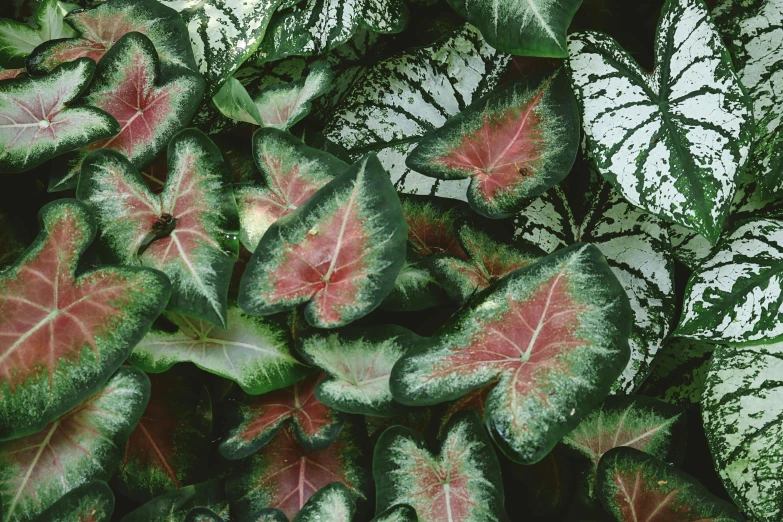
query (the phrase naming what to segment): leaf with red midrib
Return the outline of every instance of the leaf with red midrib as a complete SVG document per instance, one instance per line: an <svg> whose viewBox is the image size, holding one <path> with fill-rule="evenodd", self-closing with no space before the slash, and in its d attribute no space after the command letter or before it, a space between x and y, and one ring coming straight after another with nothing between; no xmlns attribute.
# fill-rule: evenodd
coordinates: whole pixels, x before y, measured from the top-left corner
<svg viewBox="0 0 783 522"><path fill-rule="evenodd" d="M717 498L710 493L695 479L650 455L629 447L620 447L607 452L598 465L598 489L605 508L619 522L740 522L745 520L734 506Z"/></svg>
<svg viewBox="0 0 783 522"><path fill-rule="evenodd" d="M628 360L629 306L625 293L598 249L590 245L579 244L561 250L518 270L479 295L452 318L446 326L420 348L408 351L392 369L391 388L395 400L410 405L431 405L456 399L493 381L499 381L487 397L485 415L495 441L512 460L523 463L533 463L539 460L608 394L612 383Z"/></svg>
<svg viewBox="0 0 783 522"><path fill-rule="evenodd" d="M447 121L442 128L423 138L406 161L408 167L423 174L441 179L473 178L467 195L471 206L481 214L491 217L508 217L521 208L526 200L541 194L564 178L574 163L579 142L579 119L576 101L571 91L564 70L560 70L548 75L534 74L510 84L473 103L469 107Z"/></svg>
<svg viewBox="0 0 783 522"><path fill-rule="evenodd" d="M469 259L458 241L454 231L454 225L460 213L460 208L449 200L431 197L427 198L412 196L406 196L402 201L403 210L408 227L408 240L412 252L421 256L429 256L444 253L451 254L462 259Z"/></svg>
<svg viewBox="0 0 783 522"><path fill-rule="evenodd" d="M37 520L50 522L110 522L114 507L114 496L108 485L101 481L93 481L85 484L67 493L41 515Z"/></svg>

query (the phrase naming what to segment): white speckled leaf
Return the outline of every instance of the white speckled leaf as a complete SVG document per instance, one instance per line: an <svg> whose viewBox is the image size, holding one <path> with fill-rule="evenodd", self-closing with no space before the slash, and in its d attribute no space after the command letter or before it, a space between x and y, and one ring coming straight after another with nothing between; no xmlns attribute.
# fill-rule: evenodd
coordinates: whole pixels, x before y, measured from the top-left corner
<svg viewBox="0 0 783 522"><path fill-rule="evenodd" d="M756 522L778 522L783 519L783 447L780 443L783 437L783 343L740 347L717 346L708 373L702 401L702 414L709 445L719 473L728 492L741 509Z"/></svg>
<svg viewBox="0 0 783 522"><path fill-rule="evenodd" d="M652 213L701 233L713 243L717 241L726 219L740 171L748 157L753 130L752 107L750 99L744 92L732 67L731 59L704 4L699 0L668 0L663 9L655 45L656 69L649 75L610 37L593 31L571 35L569 50L573 84L583 109L583 124L592 158L600 173L616 187L626 199Z"/></svg>
<svg viewBox="0 0 783 522"><path fill-rule="evenodd" d="M410 152L423 135L443 125L445 121L494 88L508 65L510 57L498 52L487 44L476 29L469 25L465 25L443 40L427 48L417 49L383 61L371 68L345 97L326 126L325 133L328 138L346 148L355 159L368 151L375 151L399 192L417 194L432 194L466 200L466 192L471 180L440 181L415 172L406 167L405 161Z"/></svg>
<svg viewBox="0 0 783 522"><path fill-rule="evenodd" d="M63 22L66 12L62 9L58 0L43 0L39 6L35 16L32 21L34 26L6 19L0 19L0 66L7 67L23 67L25 58L39 45L50 40L73 37L77 34L71 27Z"/></svg>
<svg viewBox="0 0 783 522"><path fill-rule="evenodd" d="M674 335L713 342L746 343L763 341L770 342L783 339L783 221L770 219L757 219L740 225L720 243L711 256L701 264L697 272L692 275L686 288L682 317Z"/></svg>

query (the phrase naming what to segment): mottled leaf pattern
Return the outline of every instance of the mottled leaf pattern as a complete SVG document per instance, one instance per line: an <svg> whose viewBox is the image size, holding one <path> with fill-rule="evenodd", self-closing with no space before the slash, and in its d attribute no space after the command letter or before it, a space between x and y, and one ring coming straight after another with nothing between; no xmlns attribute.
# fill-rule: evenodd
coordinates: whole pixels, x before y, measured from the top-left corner
<svg viewBox="0 0 783 522"><path fill-rule="evenodd" d="M89 482L70 491L38 517L40 521L65 522L110 522L115 503L114 495L108 485L101 481Z"/></svg>
<svg viewBox="0 0 783 522"><path fill-rule="evenodd" d="M35 16L32 21L34 27L30 25L5 19L0 19L0 65L7 67L20 67L24 65L25 58L38 46L47 41L75 36L75 32L68 25L63 23L63 18L65 14L60 8L58 0L44 0L39 5Z"/></svg>
<svg viewBox="0 0 783 522"><path fill-rule="evenodd" d="M659 353L652 371L640 391L645 395L655 397L668 403L688 408L694 408L700 405L709 364L716 345L686 339L676 338L668 341Z"/></svg>
<svg viewBox="0 0 783 522"><path fill-rule="evenodd" d="M144 504L123 517L119 522L185 522L188 515L194 508L205 508L219 515L222 522L229 522L228 511L228 505L225 498L224 483L223 479L215 479L186 487L162 495Z"/></svg>
<svg viewBox="0 0 783 522"><path fill-rule="evenodd" d="M571 36L569 47L569 64L576 93L583 108L583 124L592 158L599 171L631 203L661 217L699 232L714 244L722 230L741 170L748 157L753 129L752 106L733 69L730 57L703 2L696 0L667 0L658 27L655 49L656 69L649 75L610 37L596 32L583 32Z"/></svg>

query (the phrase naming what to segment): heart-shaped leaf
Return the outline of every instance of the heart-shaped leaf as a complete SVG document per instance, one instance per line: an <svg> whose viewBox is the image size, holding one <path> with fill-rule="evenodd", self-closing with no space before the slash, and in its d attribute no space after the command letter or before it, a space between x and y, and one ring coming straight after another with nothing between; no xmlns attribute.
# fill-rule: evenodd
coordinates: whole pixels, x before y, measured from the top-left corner
<svg viewBox="0 0 783 522"><path fill-rule="evenodd" d="M649 373L656 355L670 331L677 310L675 300L675 267L665 223L651 215L632 206L607 183L580 163L566 180L529 204L515 219L515 238L524 244L532 243L546 252L552 252L563 246L583 241L591 243L599 248L623 287L631 303L634 323L630 338L631 358L614 389L630 393L640 386Z"/></svg>
<svg viewBox="0 0 783 522"><path fill-rule="evenodd" d="M212 424L212 410L209 394L203 383L184 367L169 372L150 376L151 386L150 400L138 424L126 443L122 460L117 474L124 488L134 498L147 500L158 495L196 482L201 478L209 464L206 459L209 455Z"/></svg>
<svg viewBox="0 0 783 522"><path fill-rule="evenodd" d="M292 212L336 176L348 171L348 165L330 154L309 147L291 135L275 129L258 129L253 136L253 155L264 184L244 185L235 186L235 193L240 219L240 239L245 247L252 252L271 224Z"/></svg>
<svg viewBox="0 0 783 522"><path fill-rule="evenodd" d="M507 276L494 287L483 292L459 311L439 333L401 358L392 370L391 389L395 400L409 405L430 405L456 399L495 380L500 380L489 394L486 405L486 419L496 442L509 457L520 463L534 463L542 458L597 405L602 401L628 361L628 336L630 329L630 308L624 291L598 249L591 245L578 244L560 250Z"/></svg>
<svg viewBox="0 0 783 522"><path fill-rule="evenodd" d="M95 65L89 58L63 64L48 75L41 77L24 76L0 82L0 172L19 172L28 170L56 156L119 133L120 128L116 120L104 111L91 106L70 106L90 83L95 72Z"/></svg>
<svg viewBox="0 0 783 522"><path fill-rule="evenodd" d="M632 448L620 447L606 453L599 463L598 472L598 486L603 504L618 522L654 521L667 522L741 522L745 520L733 506L715 497L694 479L653 456Z"/></svg>
<svg viewBox="0 0 783 522"><path fill-rule="evenodd" d="M783 338L783 297L780 292L783 275L783 221L768 219L759 219L741 224L723 240L711 257L704 261L690 279L686 289L682 315L675 335L700 340L715 342L748 343L756 341L771 342Z"/></svg>
<svg viewBox="0 0 783 522"><path fill-rule="evenodd" d="M32 21L34 26L6 19L0 19L0 65L7 67L23 67L27 56L38 46L47 41L75 36L75 32L67 25L62 22L66 13L61 9L58 0L44 0L39 4L36 14Z"/></svg>
<svg viewBox="0 0 783 522"><path fill-rule="evenodd" d="M195 508L204 508L219 515L222 522L229 522L228 509L224 488L224 479L214 479L209 481L189 486L163 494L142 505L122 518L119 522L186 522L189 515Z"/></svg>
<svg viewBox="0 0 783 522"><path fill-rule="evenodd" d="M318 401L339 411L355 414L381 416L389 416L400 412L400 405L394 402L389 387L389 378L393 366L409 348L421 342L422 338L407 329L393 325L330 332L315 331L297 339L297 349L309 363L324 370L328 377L320 381L314 391Z"/></svg>
<svg viewBox="0 0 783 522"><path fill-rule="evenodd" d="M775 522L783 518L783 506L780 501L780 495L783 490L783 453L779 442L783 434L783 385L781 381L781 361L783 357L783 343L739 347L717 346L708 370L701 406L704 427L716 468L733 500L752 520L762 522Z"/></svg>
<svg viewBox="0 0 783 522"><path fill-rule="evenodd" d="M141 371L124 365L108 380L103 388L70 411L52 422L40 432L0 444L0 498L3 503L3 522L25 522L34 518L70 491L91 480L108 480L120 459L122 446L143 412L149 396L149 380Z"/></svg>
<svg viewBox="0 0 783 522"><path fill-rule="evenodd" d="M651 374L645 382L640 392L645 395L655 397L668 403L688 408L693 408L700 405L708 367L716 345L687 339L675 338L666 343L657 356Z"/></svg>
<svg viewBox="0 0 783 522"><path fill-rule="evenodd" d="M42 231L35 241L13 265L0 274L0 376L0 439L9 439L36 432L98 390L127 357L133 346L144 334L165 305L170 292L168 281L161 273L145 268L107 266L85 272L76 272L79 259L95 235L95 225L86 207L77 201L64 199L47 204L39 213Z"/></svg>
<svg viewBox="0 0 783 522"><path fill-rule="evenodd" d="M57 522L110 522L115 502L114 495L108 485L101 481L93 481L80 486L64 495L41 515L37 520Z"/></svg>
<svg viewBox="0 0 783 522"><path fill-rule="evenodd" d="M336 441L326 448L318 451L310 451L297 444L292 427L285 427L264 447L244 462L246 466L227 481L226 489L231 505L231 509L238 522L255 522L260 511L272 508L282 511L289 519L293 519L316 491L333 482L341 482L351 490L355 500L366 499L370 478L362 466L363 455L354 426L349 422L341 432Z"/></svg>
<svg viewBox="0 0 783 522"><path fill-rule="evenodd" d="M655 50L656 67L651 75L642 70L628 53L610 37L601 33L585 32L572 35L569 50L573 85L583 109L583 124L592 158L600 173L629 201L653 214L699 232L713 243L718 239L728 212L739 173L748 157L753 131L752 105L735 74L730 57L703 2L696 0L667 0L658 27Z"/></svg>
<svg viewBox="0 0 783 522"><path fill-rule="evenodd" d="M466 198L479 214L494 218L508 217L521 208L526 200L540 195L565 177L573 165L579 145L579 120L577 104L569 86L565 71L559 68L555 73L544 75L531 75L506 85L479 99L450 119L439 129L422 139L406 161L408 167L423 174L445 180L471 179Z"/></svg>
<svg viewBox="0 0 783 522"><path fill-rule="evenodd" d="M153 329L134 349L129 359L132 364L147 372L155 373L164 372L177 363L191 362L200 368L235 382L247 393L254 395L262 394L290 385L304 377L308 370L292 355L290 335L286 326L279 318L261 318L249 316L236 306L229 306L226 316L228 328L224 330L207 322L168 312L164 314L178 329L173 332L169 329Z"/></svg>
<svg viewBox="0 0 783 522"><path fill-rule="evenodd" d="M312 495L296 516L293 522L351 522L355 511L355 503L352 491L344 484L340 482L335 482L327 485Z"/></svg>
<svg viewBox="0 0 783 522"><path fill-rule="evenodd" d="M78 33L78 37L72 38L75 34L63 35L47 43L38 47L31 54L27 62L28 69L37 75L53 69L60 64L84 57L100 62L109 49L126 34L136 32L146 35L152 42L160 57L161 62L166 66L171 65L196 70L196 65L188 38L187 28L177 12L155 0L109 0L94 9L75 11L66 18L66 22Z"/></svg>
<svg viewBox="0 0 783 522"><path fill-rule="evenodd" d="M232 174L215 144L201 132L194 129L187 129L175 135L168 146L168 172L165 186L159 195L153 194L140 174L124 156L112 150L95 151L85 159L77 192L78 197L95 207L102 240L120 261L127 264L141 264L159 269L171 279L173 290L167 309L207 321L222 327L226 326L227 292L238 247L237 239L238 219L232 191Z"/></svg>
<svg viewBox="0 0 783 522"><path fill-rule="evenodd" d="M475 28L465 25L432 46L409 51L377 63L358 80L326 123L325 136L345 148L354 158L372 150L377 153L397 189L403 193L427 195L431 194L465 200L470 180L439 181L412 171L405 166L405 160L415 145L425 134L442 126L448 118L463 110L474 101L494 89L508 65L511 58L498 52L487 44Z"/></svg>
<svg viewBox="0 0 783 522"><path fill-rule="evenodd" d="M84 156L90 151L98 149L108 149L121 152L136 169L147 166L168 144L172 137L189 123L195 112L203 94L203 80L196 74L184 68L160 69L158 55L151 41L141 33L129 33L121 38L107 53L98 66L96 78L87 97L88 103L105 111L120 123L120 132L109 139L93 143L80 153L65 175L53 178L50 184L50 190L54 191L73 187L77 180Z"/></svg>
<svg viewBox="0 0 783 522"><path fill-rule="evenodd" d="M601 406L592 412L571 432L563 438L563 443L591 461L588 476L588 491L592 497L594 490L596 469L603 454L616 447L631 447L655 456L668 462L674 462L680 458L684 447L685 423L685 414L683 410L657 400L640 396L609 396Z"/></svg>
<svg viewBox="0 0 783 522"><path fill-rule="evenodd" d="M325 378L326 374L316 374L287 388L248 398L234 412L235 426L220 445L220 451L223 456L231 460L241 459L256 452L260 448L264 446L287 424L291 424L293 433L299 444L310 450L319 450L329 446L340 433L345 417L316 399L315 390L319 382Z"/></svg>
<svg viewBox="0 0 783 522"><path fill-rule="evenodd" d="M449 0L449 4L461 15L478 28L489 44L501 51L516 55L563 58L567 56L566 31L583 0L528 0L521 2L510 0L500 0L477 2L471 2L467 0Z"/></svg>
<svg viewBox="0 0 783 522"><path fill-rule="evenodd" d="M310 325L325 328L342 326L365 315L377 307L391 290L405 260L407 229L399 201L386 173L375 155L368 155L358 161L345 173L332 180L295 211L269 227L257 247L243 276L239 296L239 304L247 313L265 315L285 311L306 303L305 316Z"/></svg>
<svg viewBox="0 0 783 522"><path fill-rule="evenodd" d="M423 437L415 431L401 426L393 426L382 434L375 447L373 461L373 472L377 489L376 505L379 512L399 504L408 504L414 508L420 522L445 522L457 520L467 522L500 522L508 520L504 508L504 496L499 464L489 439L477 415L471 412L456 416L447 428L438 456L431 453Z"/></svg>
<svg viewBox="0 0 783 522"><path fill-rule="evenodd" d="M774 195L783 189L783 95L780 90L782 83L779 72L783 66L783 41L780 37L780 32L783 27L783 3L779 0L755 0L747 3L734 0L721 0L713 12L717 27L727 44L734 60L738 76L753 102L753 110L756 121L754 137L754 146L750 161L751 168L766 195Z"/></svg>

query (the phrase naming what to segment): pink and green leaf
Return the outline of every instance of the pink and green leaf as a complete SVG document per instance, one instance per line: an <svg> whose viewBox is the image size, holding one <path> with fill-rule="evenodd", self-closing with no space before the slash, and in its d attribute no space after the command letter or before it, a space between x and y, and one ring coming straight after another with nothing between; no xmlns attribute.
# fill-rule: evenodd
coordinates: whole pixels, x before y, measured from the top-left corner
<svg viewBox="0 0 783 522"><path fill-rule="evenodd" d="M405 260L407 228L399 200L387 173L373 154L360 159L345 173L332 180L295 211L270 226L257 246L241 282L239 304L248 314L269 315L305 305L305 317L311 325L323 328L332 328L345 325L369 313L379 305L392 289Z"/></svg>
<svg viewBox="0 0 783 522"><path fill-rule="evenodd" d="M177 363L190 362L204 370L235 382L248 394L258 395L291 385L310 373L291 353L291 336L286 325L279 317L262 318L249 316L236 306L229 306L227 313L228 329L223 329L207 322L170 312L164 314L177 328L174 332L167 329L153 329L134 349L129 359L132 364L147 372L155 373L164 372Z"/></svg>
<svg viewBox="0 0 783 522"><path fill-rule="evenodd" d="M219 515L220 522L229 522L228 506L224 489L225 480L221 479L213 479L206 482L184 487L161 495L149 501L123 517L119 522L185 522L189 514L196 508L203 508Z"/></svg>
<svg viewBox="0 0 783 522"><path fill-rule="evenodd" d="M56 156L117 134L120 129L116 120L101 109L90 106L70 106L89 84L95 72L95 64L90 60L84 59L62 65L49 74L41 77L22 76L0 82L0 172L19 172L28 170Z"/></svg>
<svg viewBox="0 0 783 522"><path fill-rule="evenodd" d="M86 158L77 192L78 197L95 208L102 240L120 261L127 264L140 264L158 269L167 275L173 285L168 310L201 319L222 327L226 326L228 288L238 247L237 238L238 218L231 185L232 174L215 145L202 133L194 129L187 129L174 136L168 147L168 172L165 186L159 196L153 193L133 165L119 153L109 150L95 151ZM167 235L161 232L165 224L174 225Z"/></svg>
<svg viewBox="0 0 783 522"><path fill-rule="evenodd" d="M466 412L455 417L448 427L442 441L439 454L435 455L429 450L423 436L415 431L399 426L393 426L384 432L375 446L373 462L373 473L376 484L376 510L381 512L399 504L408 504L414 508L420 522L504 522L508 520L504 507L504 496L500 466L488 436L478 416L471 412Z"/></svg>
<svg viewBox="0 0 783 522"><path fill-rule="evenodd" d="M533 464L542 458L596 406L604 399L629 358L630 307L625 293L599 250L591 245L578 244L560 250L520 269L478 295L455 315L439 333L401 358L392 370L391 389L395 400L410 405L431 405L457 399L494 381L498 383L487 396L485 417L494 440L513 461Z"/></svg>
<svg viewBox="0 0 783 522"><path fill-rule="evenodd" d="M113 492L105 482L99 481L91 481L67 493L41 515L38 520L42 522L110 522L115 502Z"/></svg>
<svg viewBox="0 0 783 522"><path fill-rule="evenodd" d="M390 416L400 413L402 407L393 400L389 386L389 379L393 366L408 349L420 343L423 339L407 329L393 325L378 326L333 332L315 331L297 340L297 349L306 361L326 372L327 377L319 382L315 389L315 398L327 406L346 413L379 416Z"/></svg>
<svg viewBox="0 0 783 522"><path fill-rule="evenodd" d="M549 75L530 75L507 85L476 101L463 111L449 119L441 128L423 138L408 158L406 165L417 172L440 179L449 180L472 178L467 197L472 207L481 214L493 218L507 217L521 209L526 200L540 195L565 177L573 165L579 145L579 116L576 100L570 89L565 71L560 69Z"/></svg>
<svg viewBox="0 0 783 522"><path fill-rule="evenodd" d="M170 294L170 285L162 273L142 267L107 266L79 273L76 266L95 234L95 224L87 208L76 200L61 199L47 205L39 213L42 231L34 242L13 265L0 274L0 430L0 439L11 439L36 432L98 390L106 380L122 363L162 310Z"/></svg>
<svg viewBox="0 0 783 522"><path fill-rule="evenodd" d="M17 78L19 76L26 73L26 70L22 68L12 69L5 69L0 66L0 81Z"/></svg>
<svg viewBox="0 0 783 522"><path fill-rule="evenodd" d="M151 386L150 400L138 424L125 445L123 457L118 470L118 476L125 491L133 498L147 500L160 494L192 484L199 480L208 466L212 425L212 412L209 394L201 380L186 368L181 367L169 372L150 376Z"/></svg>
<svg viewBox="0 0 783 522"><path fill-rule="evenodd" d="M299 444L309 449L316 450L329 446L339 434L345 418L342 414L317 400L315 390L320 381L327 377L322 373L312 376L287 388L248 398L243 404L239 405L236 425L220 445L220 452L224 457L234 460L246 457L265 445L287 424L291 425L294 434Z"/></svg>
<svg viewBox="0 0 783 522"><path fill-rule="evenodd" d="M301 141L289 134L275 129L259 129L253 136L253 153L256 164L262 176L262 184L243 184L235 187L235 193L240 219L240 239L245 247L252 252L271 224L294 211L325 185L335 177L347 171L349 166L328 153L306 146Z"/></svg>
<svg viewBox="0 0 783 522"><path fill-rule="evenodd" d="M654 522L740 522L745 520L734 506L715 497L693 478L651 455L632 448L622 447L607 452L602 458L598 467L598 489L604 507L619 522L649 521Z"/></svg>
<svg viewBox="0 0 783 522"><path fill-rule="evenodd" d="M53 40L36 48L29 57L27 65L31 72L38 74L50 71L60 64L85 57L99 63L110 49L125 35L132 32L144 34L151 40L159 55L164 67L173 66L197 70L186 27L179 13L155 0L110 0L93 9L76 11L66 17L66 22L78 33L78 37Z"/></svg>
<svg viewBox="0 0 783 522"><path fill-rule="evenodd" d="M446 253L465 260L469 258L458 241L454 228L456 222L462 214L461 209L451 200L432 197L406 196L402 200L402 205L405 218L408 225L408 243L410 251L420 256L426 257L438 254Z"/></svg>
<svg viewBox="0 0 783 522"><path fill-rule="evenodd" d="M121 456L122 446L143 412L149 396L149 380L141 371L124 365L108 380L103 388L70 411L52 422L40 432L0 444L0 497L2 501L4 522L29 522L71 490L93 480L107 480L112 474Z"/></svg>
<svg viewBox="0 0 783 522"><path fill-rule="evenodd" d="M281 510L289 519L293 519L315 493L330 483L341 482L350 489L357 501L365 500L371 479L363 467L364 456L355 427L349 422L335 441L325 449L315 451L307 450L298 444L291 425L282 429L271 442L245 461L245 467L227 481L226 488L232 511L238 522L255 522L254 514L269 508Z"/></svg>

